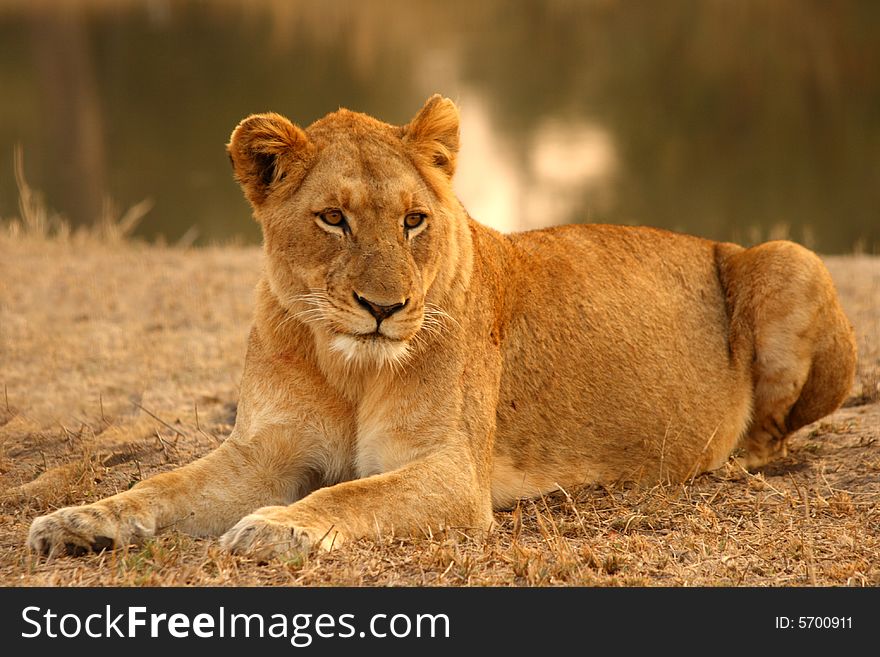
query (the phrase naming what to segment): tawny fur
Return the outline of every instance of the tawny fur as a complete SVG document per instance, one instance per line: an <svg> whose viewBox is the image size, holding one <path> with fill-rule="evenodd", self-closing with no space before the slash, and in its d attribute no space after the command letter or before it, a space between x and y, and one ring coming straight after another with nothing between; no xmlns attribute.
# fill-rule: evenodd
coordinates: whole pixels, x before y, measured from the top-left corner
<svg viewBox="0 0 880 657"><path fill-rule="evenodd" d="M225 547L265 558L284 551L339 545L352 537L421 533L452 526L481 530L491 526L493 510L522 497L593 482L635 481L642 484L681 480L723 464L737 446L751 468L785 452L787 435L836 409L850 389L855 367L854 337L824 266L814 254L790 242L771 242L748 249L654 229L583 225L502 236L470 219L450 188L459 141L457 108L437 95L402 129L343 109L302 130L277 114L251 115L234 130L228 149L235 173L265 234L266 269L259 283L235 429L223 445L202 459L91 505L61 509L33 521L28 542L43 553L73 552L129 543L170 527L201 535L221 535ZM379 324L358 296L382 308L406 304ZM330 210L340 210L347 220L338 226L321 219ZM404 225L408 214L425 220L412 230Z"/></svg>

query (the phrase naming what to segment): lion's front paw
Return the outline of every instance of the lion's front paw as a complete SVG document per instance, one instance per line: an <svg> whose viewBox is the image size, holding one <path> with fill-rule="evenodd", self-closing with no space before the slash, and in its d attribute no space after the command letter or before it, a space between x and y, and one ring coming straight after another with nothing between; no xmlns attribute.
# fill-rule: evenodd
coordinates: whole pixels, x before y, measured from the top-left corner
<svg viewBox="0 0 880 657"><path fill-rule="evenodd" d="M230 552L251 556L261 561L287 554L303 554L309 552L315 545L328 548L326 541L328 532L309 527L298 521L286 506L263 508L243 518L221 537L221 545Z"/></svg>
<svg viewBox="0 0 880 657"><path fill-rule="evenodd" d="M127 545L132 541L152 533L151 527L132 518L123 520L115 513L96 504L77 507L62 508L50 514L36 518L31 525L28 538L28 547L38 554L54 556L61 554L79 556L92 551L98 552L107 549Z"/></svg>

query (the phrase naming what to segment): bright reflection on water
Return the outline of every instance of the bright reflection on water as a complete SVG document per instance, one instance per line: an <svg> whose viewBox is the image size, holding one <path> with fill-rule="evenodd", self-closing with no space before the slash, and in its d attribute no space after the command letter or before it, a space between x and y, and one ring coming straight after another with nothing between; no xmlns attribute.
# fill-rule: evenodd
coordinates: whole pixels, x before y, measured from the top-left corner
<svg viewBox="0 0 880 657"><path fill-rule="evenodd" d="M0 218L17 215L17 194L12 168L13 145L21 143L29 184L44 192L49 205L76 223L90 223L107 211L109 197L119 211L147 197L155 204L138 229L141 235L175 240L194 227L202 242L260 235L232 178L223 148L233 125L250 112L276 110L305 125L342 105L394 123L406 123L429 94L438 91L456 100L462 110L462 149L455 187L474 218L506 231L577 221L647 224L743 242L786 236L828 253L880 248L880 2L669 0L663 3L483 0L332 2L261 0L246 2L0 0Z"/></svg>
<svg viewBox="0 0 880 657"><path fill-rule="evenodd" d="M578 216L584 194L591 196L590 210L597 217L612 211L616 153L612 135L602 127L579 118L569 120L545 119L535 129L533 133L520 147L525 149L525 157L518 159L505 142L504 137L493 130L492 117L477 96L458 100L463 108L462 137L466 139L456 181L456 191L471 214L485 223L504 231L531 229L588 218Z"/></svg>

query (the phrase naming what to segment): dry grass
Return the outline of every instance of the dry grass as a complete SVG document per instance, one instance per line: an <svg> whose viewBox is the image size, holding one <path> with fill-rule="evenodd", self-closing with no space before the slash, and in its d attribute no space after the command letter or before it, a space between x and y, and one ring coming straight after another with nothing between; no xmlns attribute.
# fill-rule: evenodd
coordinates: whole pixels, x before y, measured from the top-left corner
<svg viewBox="0 0 880 657"><path fill-rule="evenodd" d="M124 490L141 479L206 454L231 429L260 256L257 248L220 247L191 250L133 243L99 231L74 236L45 219L0 232L0 584L7 585L755 585L880 585L880 388L880 257L854 256L827 259L860 340L859 378L848 407L797 434L790 457L755 475L732 465L683 485L651 489L587 488L558 493L496 514L497 528L487 537L474 538L457 531L420 539L387 537L355 543L333 553L262 565L221 552L216 542L170 533L128 551L47 561L33 559L22 546L34 515Z"/></svg>

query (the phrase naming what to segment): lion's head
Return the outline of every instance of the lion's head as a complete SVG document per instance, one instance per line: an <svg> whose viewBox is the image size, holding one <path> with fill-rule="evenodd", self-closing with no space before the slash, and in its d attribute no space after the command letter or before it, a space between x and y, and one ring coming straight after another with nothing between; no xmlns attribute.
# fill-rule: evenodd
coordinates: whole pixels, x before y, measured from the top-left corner
<svg viewBox="0 0 880 657"><path fill-rule="evenodd" d="M467 230L464 215L450 187L458 148L458 110L450 100L434 95L406 127L391 126L365 115L341 109L303 129L275 113L252 115L236 126L227 148L237 178L263 229L269 287L290 315L309 325L330 349L357 363L393 363L405 358L418 332L440 326L442 310L436 305L450 285L458 264L460 238Z"/></svg>

